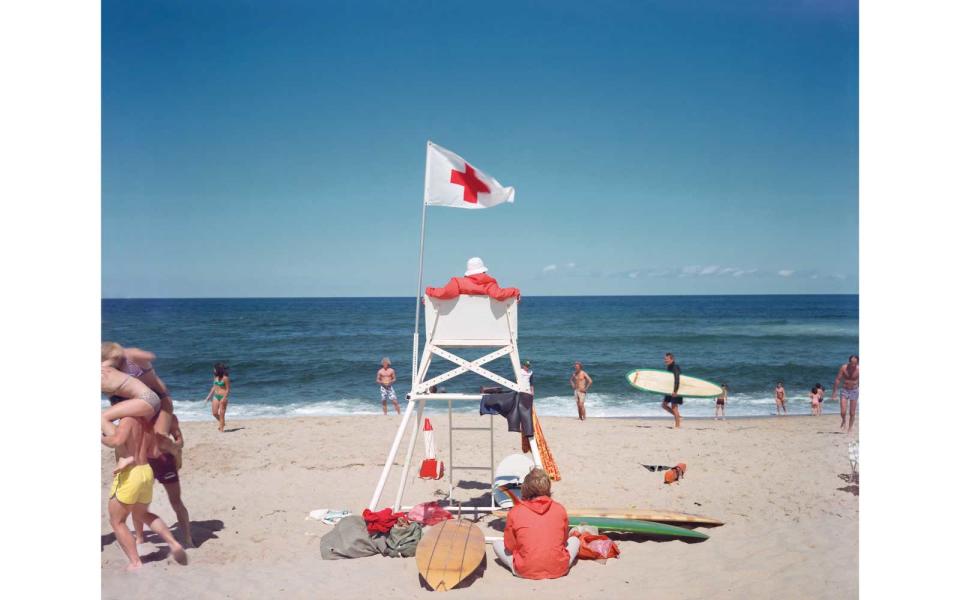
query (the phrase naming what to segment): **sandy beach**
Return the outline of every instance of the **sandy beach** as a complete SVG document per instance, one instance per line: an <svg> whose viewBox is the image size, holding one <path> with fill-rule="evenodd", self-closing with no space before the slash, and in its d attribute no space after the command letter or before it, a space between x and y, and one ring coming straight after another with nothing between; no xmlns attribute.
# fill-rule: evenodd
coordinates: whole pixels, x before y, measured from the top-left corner
<svg viewBox="0 0 960 600"><path fill-rule="evenodd" d="M541 591L545 597L582 598L605 597L698 598L853 598L858 592L858 496L848 480L847 435L838 433L838 418L686 419L683 430L673 431L666 420L543 418L543 427L563 479L554 485L554 498L565 505L658 508L701 514L724 520L727 525L707 530L711 539L701 543L620 541L621 558L602 564L582 561L563 579L533 582L516 578L495 562L488 544L485 572L466 589L453 592L469 598L500 598ZM320 560L319 538L332 528L306 517L315 508L347 508L359 513L369 500L400 417L322 417L228 421L227 433L219 434L213 422L183 423L186 446L181 481L199 547L189 551L190 566L175 565L159 541L136 575L123 572L126 561L111 532L105 509L101 513L102 592L104 598L216 597L235 598L274 597L401 598L426 597L434 592L421 588L414 560L379 557L334 561ZM664 486L661 475L647 472L640 463L671 463L687 462L688 476L678 485ZM459 432L460 465L468 453L487 457L490 437L483 432ZM506 423L497 417L495 441L497 458L519 451L519 436L506 431ZM403 502L429 501L444 483L412 479ZM486 493L485 473L460 472L468 489L456 490L463 501ZM176 519L160 484L155 485L152 508L171 526ZM447 460L447 415L433 416L441 458ZM102 453L102 506L106 506L113 456L106 448ZM482 416L456 415L457 425L483 425ZM480 521L486 535L499 535L489 515ZM399 469L395 469L381 506L396 488Z"/></svg>

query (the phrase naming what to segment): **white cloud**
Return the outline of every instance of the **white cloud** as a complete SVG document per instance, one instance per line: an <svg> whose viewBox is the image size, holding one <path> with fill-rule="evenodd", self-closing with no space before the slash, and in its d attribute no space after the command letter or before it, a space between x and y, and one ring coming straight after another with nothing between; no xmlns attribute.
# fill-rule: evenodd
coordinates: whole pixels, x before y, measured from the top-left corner
<svg viewBox="0 0 960 600"><path fill-rule="evenodd" d="M778 271L778 275L782 277L790 277L794 274L794 270L789 270L786 269Z"/></svg>
<svg viewBox="0 0 960 600"><path fill-rule="evenodd" d="M699 275L711 275L717 273L721 268L717 265L711 265L705 267L700 271Z"/></svg>
<svg viewBox="0 0 960 600"><path fill-rule="evenodd" d="M566 265L567 268L571 268L571 269L576 267L576 263L572 262L568 262Z"/></svg>
<svg viewBox="0 0 960 600"><path fill-rule="evenodd" d="M636 279L638 276L638 272L633 271L635 272L630 272L628 275L628 277L632 279Z"/></svg>
<svg viewBox="0 0 960 600"><path fill-rule="evenodd" d="M543 268L543 272L546 273L551 272L557 270L557 265L555 264L551 264L549 265L548 265Z"/></svg>

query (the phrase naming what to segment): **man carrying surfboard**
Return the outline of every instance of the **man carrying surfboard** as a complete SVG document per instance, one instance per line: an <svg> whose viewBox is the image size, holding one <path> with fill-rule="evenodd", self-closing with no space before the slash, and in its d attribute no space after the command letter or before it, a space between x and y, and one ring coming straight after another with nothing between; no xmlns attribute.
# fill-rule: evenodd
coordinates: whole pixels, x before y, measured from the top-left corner
<svg viewBox="0 0 960 600"><path fill-rule="evenodd" d="M673 416L675 421L675 428L680 428L681 424L681 418L679 410L679 406L683 404L683 398L677 395L680 383L680 377L681 371L679 366L675 361L674 355L669 352L664 355L664 362L667 371L671 372L674 378L673 391L670 395L665 395L662 404L662 408Z"/></svg>
<svg viewBox="0 0 960 600"><path fill-rule="evenodd" d="M841 417L841 432L846 424L848 434L852 430L855 419L859 393L859 356L851 355L847 363L841 366L835 379L833 389L832 400L836 401L838 387L842 386L840 395ZM849 421L847 421L848 400L850 413Z"/></svg>

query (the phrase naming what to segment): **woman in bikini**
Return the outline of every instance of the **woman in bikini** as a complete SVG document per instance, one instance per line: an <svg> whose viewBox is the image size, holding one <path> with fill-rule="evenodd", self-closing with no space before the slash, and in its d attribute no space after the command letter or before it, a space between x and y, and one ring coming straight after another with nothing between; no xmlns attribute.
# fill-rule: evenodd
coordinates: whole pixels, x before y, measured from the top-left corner
<svg viewBox="0 0 960 600"><path fill-rule="evenodd" d="M127 417L140 418L153 422L161 411L161 402L156 393L135 377L116 368L107 360L101 364L101 392L110 396L112 406L104 411L101 416L101 429L104 436L115 435L116 429L113 422ZM122 470L134 461L133 455L117 455L118 462L115 473Z"/></svg>
<svg viewBox="0 0 960 600"><path fill-rule="evenodd" d="M214 365L214 372L215 378L212 386L204 402L210 401L212 395L213 396L212 407L212 414L218 422L218 431L223 432L225 427L225 416L230 390L229 368L223 362L219 362Z"/></svg>
<svg viewBox="0 0 960 600"><path fill-rule="evenodd" d="M142 405L137 404L129 405L117 404L109 409L111 421L128 416L135 417L157 417L155 432L165 436L169 435L173 412L172 401L162 380L157 376L151 362L156 358L153 353L135 348L125 348L114 342L102 342L101 349L102 366L110 367L127 375L141 383L153 393L159 403L159 413L141 414L137 411L144 411ZM102 385L102 393L108 392ZM151 396L149 402L155 402Z"/></svg>

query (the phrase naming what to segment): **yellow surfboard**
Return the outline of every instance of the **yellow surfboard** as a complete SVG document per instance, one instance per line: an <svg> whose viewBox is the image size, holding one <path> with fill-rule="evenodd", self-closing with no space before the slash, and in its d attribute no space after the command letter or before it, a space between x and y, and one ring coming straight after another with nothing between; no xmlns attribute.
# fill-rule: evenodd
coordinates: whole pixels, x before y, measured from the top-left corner
<svg viewBox="0 0 960 600"><path fill-rule="evenodd" d="M428 528L418 544L415 557L419 573L432 590L439 591L449 591L466 579L480 566L485 554L485 542L483 533L478 526L466 521L449 519Z"/></svg>

